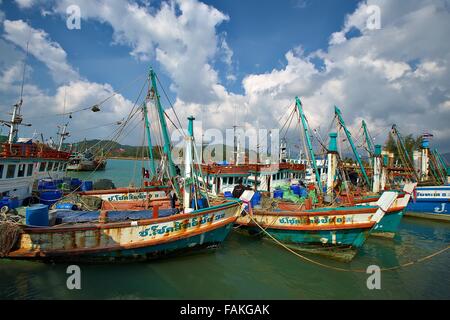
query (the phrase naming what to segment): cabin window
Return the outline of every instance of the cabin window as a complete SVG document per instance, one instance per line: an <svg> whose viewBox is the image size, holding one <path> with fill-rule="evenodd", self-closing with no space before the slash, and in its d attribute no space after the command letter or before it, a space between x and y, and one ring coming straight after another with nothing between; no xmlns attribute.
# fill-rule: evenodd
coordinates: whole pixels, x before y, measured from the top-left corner
<svg viewBox="0 0 450 320"><path fill-rule="evenodd" d="M223 178L223 184L228 184L228 177L224 177L226 178Z"/></svg>
<svg viewBox="0 0 450 320"><path fill-rule="evenodd" d="M54 165L53 171L57 171L59 167L59 163L57 162L55 162Z"/></svg>
<svg viewBox="0 0 450 320"><path fill-rule="evenodd" d="M67 167L67 163L64 163L63 166L63 171L65 171Z"/></svg>
<svg viewBox="0 0 450 320"><path fill-rule="evenodd" d="M16 165L8 165L7 170L6 177L7 179L14 178L15 175Z"/></svg>
<svg viewBox="0 0 450 320"><path fill-rule="evenodd" d="M4 165L0 165L0 179L4 178L3 177Z"/></svg>
<svg viewBox="0 0 450 320"><path fill-rule="evenodd" d="M52 171L53 167L53 162L49 162L48 164L47 171Z"/></svg>
<svg viewBox="0 0 450 320"><path fill-rule="evenodd" d="M276 179L276 175L274 173L272 176L273 181L274 180Z"/></svg>
<svg viewBox="0 0 450 320"><path fill-rule="evenodd" d="M27 176L32 176L33 172L33 164L28 164L27 172Z"/></svg>
<svg viewBox="0 0 450 320"><path fill-rule="evenodd" d="M25 176L26 166L25 164L19 164L18 167L18 172L17 176L19 177L23 177Z"/></svg>
<svg viewBox="0 0 450 320"><path fill-rule="evenodd" d="M41 172L45 171L46 166L46 162L41 162L40 164L39 171Z"/></svg>

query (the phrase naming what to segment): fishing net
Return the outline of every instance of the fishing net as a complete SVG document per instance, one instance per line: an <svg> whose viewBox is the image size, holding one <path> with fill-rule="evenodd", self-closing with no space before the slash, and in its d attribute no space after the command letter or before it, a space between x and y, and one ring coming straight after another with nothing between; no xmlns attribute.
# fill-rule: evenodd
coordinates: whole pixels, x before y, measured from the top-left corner
<svg viewBox="0 0 450 320"><path fill-rule="evenodd" d="M0 257L4 257L7 256L18 240L21 232L21 228L15 220L15 217L10 217L5 214L0 215Z"/></svg>

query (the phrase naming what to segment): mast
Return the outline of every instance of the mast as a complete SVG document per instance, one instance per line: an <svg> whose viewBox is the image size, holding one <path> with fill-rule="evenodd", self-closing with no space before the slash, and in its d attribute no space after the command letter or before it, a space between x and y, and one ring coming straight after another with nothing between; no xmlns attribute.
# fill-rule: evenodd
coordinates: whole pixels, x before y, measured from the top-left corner
<svg viewBox="0 0 450 320"><path fill-rule="evenodd" d="M22 124L23 118L21 114L21 108L23 104L23 95L25 79L26 69L27 63L29 42L27 42L26 57L24 62L22 78L20 98L19 102L14 105L12 115L11 121L0 120L0 124L1 122L10 128L8 136L8 143L11 144L16 143L18 139L18 130L20 125L31 126L31 124Z"/></svg>
<svg viewBox="0 0 450 320"><path fill-rule="evenodd" d="M145 128L146 132L149 151L150 159L150 168L152 176L152 177L155 176L156 172L154 159L152 142L151 138L150 127L148 116L148 112L147 103L149 102L150 98L150 88L146 99L143 104L143 111L145 124Z"/></svg>
<svg viewBox="0 0 450 320"><path fill-rule="evenodd" d="M62 127L58 126L61 130L59 131L58 131L57 135L60 136L60 140L58 146L58 151L61 151L62 149L63 144L65 139L70 135L68 131L67 133L67 129L68 123L67 123L63 125L62 129L60 128Z"/></svg>
<svg viewBox="0 0 450 320"><path fill-rule="evenodd" d="M184 209L186 213L190 212L196 208L191 208L191 198L193 178L192 166L193 162L193 151L192 153L193 145L193 122L195 118L191 116L187 119L189 120L188 125L188 136L185 137L186 142L185 159L185 182L183 198ZM195 195L195 189L194 192Z"/></svg>
<svg viewBox="0 0 450 320"><path fill-rule="evenodd" d="M337 133L330 133L329 136L330 137L328 151L328 159L327 166L328 164L327 173L327 194L330 196L334 195L333 194L333 188L335 180L338 162L337 155Z"/></svg>
<svg viewBox="0 0 450 320"><path fill-rule="evenodd" d="M312 145L308 126L305 114L304 114L302 105L301 101L297 96L296 99L296 105L299 112L300 119L302 124L306 141L308 150L312 164L319 189L319 190L320 195L323 191L322 183L320 177Z"/></svg>
<svg viewBox="0 0 450 320"><path fill-rule="evenodd" d="M360 157L357 151L350 133L347 128L343 119L340 109L336 106L335 107L335 113L338 118L340 124L343 129L350 144L353 152L360 167L363 176L365 181L370 188L371 186L370 180L363 165Z"/></svg>
<svg viewBox="0 0 450 320"><path fill-rule="evenodd" d="M175 166L172 159L171 148L171 144L169 135L164 111L160 102L160 97L157 89L156 80L156 75L152 68L150 68L150 77L152 85L155 95L157 109L161 126L162 133L164 141L164 145L163 149L164 153L167 157L168 160L169 172L172 177L176 176L176 171Z"/></svg>

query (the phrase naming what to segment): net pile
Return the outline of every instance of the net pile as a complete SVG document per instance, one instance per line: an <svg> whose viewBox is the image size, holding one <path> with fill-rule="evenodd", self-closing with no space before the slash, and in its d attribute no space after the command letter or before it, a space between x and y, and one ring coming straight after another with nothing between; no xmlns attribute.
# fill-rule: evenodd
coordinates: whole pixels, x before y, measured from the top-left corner
<svg viewBox="0 0 450 320"><path fill-rule="evenodd" d="M5 214L0 215L0 257L4 257L7 256L18 240L21 232L21 227L15 221L11 221L9 217Z"/></svg>

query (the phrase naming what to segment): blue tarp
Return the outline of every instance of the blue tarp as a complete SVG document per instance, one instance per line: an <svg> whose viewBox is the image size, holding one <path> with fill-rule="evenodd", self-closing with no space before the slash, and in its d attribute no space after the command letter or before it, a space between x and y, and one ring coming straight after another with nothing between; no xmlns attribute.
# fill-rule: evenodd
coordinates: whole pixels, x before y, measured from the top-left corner
<svg viewBox="0 0 450 320"><path fill-rule="evenodd" d="M78 223L93 222L97 221L100 213L100 211L86 211L64 210L56 210L56 224L69 223ZM108 222L115 222L129 220L136 220L149 219L153 217L153 210L143 210L141 211L108 211ZM160 209L158 218L170 216L177 213L179 211L176 209Z"/></svg>

